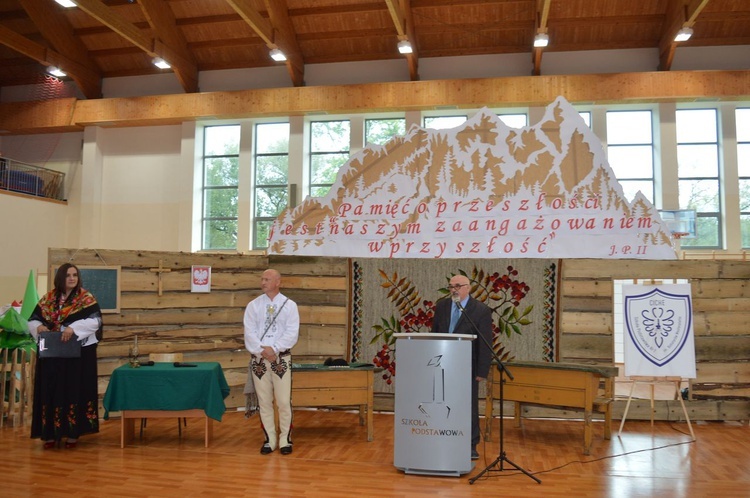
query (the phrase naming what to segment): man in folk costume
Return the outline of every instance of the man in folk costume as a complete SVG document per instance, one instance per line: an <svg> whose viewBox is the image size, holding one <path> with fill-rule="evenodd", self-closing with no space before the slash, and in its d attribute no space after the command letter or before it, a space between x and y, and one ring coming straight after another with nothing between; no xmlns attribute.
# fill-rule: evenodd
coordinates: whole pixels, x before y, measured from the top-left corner
<svg viewBox="0 0 750 498"><path fill-rule="evenodd" d="M265 435L265 441L260 451L264 455L273 452L278 446L283 455L292 454L292 438L291 369L292 365L291 350L298 340L300 319L296 303L280 293L281 275L277 270L269 269L262 274L261 281L262 294L247 305L244 316L244 339L246 348L252 355L249 379L253 381L258 400L261 422ZM274 414L274 400L279 411L279 426L277 431Z"/></svg>

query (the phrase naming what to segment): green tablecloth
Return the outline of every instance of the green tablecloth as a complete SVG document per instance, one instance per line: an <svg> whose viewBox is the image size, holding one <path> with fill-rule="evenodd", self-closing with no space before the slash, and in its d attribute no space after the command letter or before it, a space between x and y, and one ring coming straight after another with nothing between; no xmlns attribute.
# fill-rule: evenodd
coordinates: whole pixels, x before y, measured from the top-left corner
<svg viewBox="0 0 750 498"><path fill-rule="evenodd" d="M142 366L138 368L132 368L126 363L113 371L103 402L104 418L108 419L110 411L135 410L176 410L203 409L208 417L220 421L226 408L224 402L230 391L220 364L216 362L197 362L195 367L176 367L171 363L156 362L153 366Z"/></svg>

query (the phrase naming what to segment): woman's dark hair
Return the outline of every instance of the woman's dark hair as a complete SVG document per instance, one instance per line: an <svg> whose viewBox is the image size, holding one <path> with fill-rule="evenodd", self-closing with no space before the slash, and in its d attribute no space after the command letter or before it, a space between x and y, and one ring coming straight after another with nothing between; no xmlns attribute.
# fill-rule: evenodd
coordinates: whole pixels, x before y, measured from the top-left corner
<svg viewBox="0 0 750 498"><path fill-rule="evenodd" d="M80 291L82 285L82 281L80 271L77 266L71 263L65 263L60 266L56 272L54 279L54 284L55 292L58 297L64 295L66 285L67 271L71 268L75 268L78 275L78 280L76 288L70 294L69 298L78 294Z"/></svg>

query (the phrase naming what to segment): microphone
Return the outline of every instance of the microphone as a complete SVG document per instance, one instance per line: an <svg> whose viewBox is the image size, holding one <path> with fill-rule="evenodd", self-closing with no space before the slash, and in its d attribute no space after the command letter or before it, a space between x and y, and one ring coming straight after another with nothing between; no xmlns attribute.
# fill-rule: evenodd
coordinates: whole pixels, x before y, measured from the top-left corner
<svg viewBox="0 0 750 498"><path fill-rule="evenodd" d="M181 367L197 367L197 364L193 363L189 363L181 362L178 361L173 363L173 366L176 367L180 368Z"/></svg>
<svg viewBox="0 0 750 498"><path fill-rule="evenodd" d="M464 311L464 310L460 303L460 296L459 298L458 294L451 294L451 299L456 305L460 311Z"/></svg>
<svg viewBox="0 0 750 498"><path fill-rule="evenodd" d="M154 366L155 362L150 360L145 362L140 362L140 366Z"/></svg>

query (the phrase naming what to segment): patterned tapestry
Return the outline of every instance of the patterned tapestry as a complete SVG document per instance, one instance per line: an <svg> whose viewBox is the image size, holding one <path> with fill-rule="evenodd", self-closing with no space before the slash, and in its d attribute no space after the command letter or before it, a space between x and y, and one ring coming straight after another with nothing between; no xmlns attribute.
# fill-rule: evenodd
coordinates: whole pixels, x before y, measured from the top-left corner
<svg viewBox="0 0 750 498"><path fill-rule="evenodd" d="M397 357L395 333L425 333L431 330L435 302L450 295L447 286L452 275L463 274L469 278L472 286L471 295L489 306L493 311L493 323L494 351L501 360L555 361L557 341L557 310L559 260L521 259L491 259L413 260L364 258L352 260L351 276L352 302L352 338L350 356L352 361L373 363L384 370L376 377L375 392L394 392Z"/></svg>

